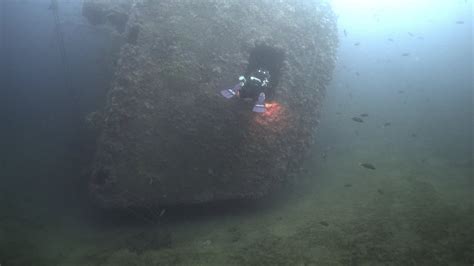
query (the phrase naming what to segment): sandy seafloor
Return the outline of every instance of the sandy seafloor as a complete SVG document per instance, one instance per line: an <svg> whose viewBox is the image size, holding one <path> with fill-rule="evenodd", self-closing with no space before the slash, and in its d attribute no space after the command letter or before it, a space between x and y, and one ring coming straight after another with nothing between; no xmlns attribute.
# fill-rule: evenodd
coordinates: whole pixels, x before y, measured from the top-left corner
<svg viewBox="0 0 474 266"><path fill-rule="evenodd" d="M407 145L389 145L386 138L365 139L359 135L350 146L334 143L329 147L319 141L312 157L306 162L298 184L287 192L261 201L240 204L208 206L204 208L178 208L167 210L159 221L152 223L139 219L128 218L115 214L101 215L87 207L61 206L62 202L48 203L45 195L15 196L3 193L0 235L0 261L2 266L17 265L323 265L473 265L473 249L472 159L462 160L446 158L431 146L409 144L413 136L406 135ZM339 123L355 123L347 117L334 118L332 106L325 106L320 129L321 140ZM370 161L376 165L376 171L359 167L360 161Z"/></svg>

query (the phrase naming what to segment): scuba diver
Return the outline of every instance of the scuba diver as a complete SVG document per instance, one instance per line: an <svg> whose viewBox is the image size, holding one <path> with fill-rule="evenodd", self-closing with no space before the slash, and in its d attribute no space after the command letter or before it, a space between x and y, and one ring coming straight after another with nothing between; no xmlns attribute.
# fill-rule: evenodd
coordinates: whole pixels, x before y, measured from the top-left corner
<svg viewBox="0 0 474 266"><path fill-rule="evenodd" d="M253 108L253 112L262 113L266 111L265 104L265 97L269 94L270 86L270 75L269 71L262 68L259 68L251 73L247 79L244 75L239 77L239 83L234 86L234 87L221 91L221 95L228 99L232 98L236 96L243 99L248 99L248 98L256 100L256 102Z"/></svg>

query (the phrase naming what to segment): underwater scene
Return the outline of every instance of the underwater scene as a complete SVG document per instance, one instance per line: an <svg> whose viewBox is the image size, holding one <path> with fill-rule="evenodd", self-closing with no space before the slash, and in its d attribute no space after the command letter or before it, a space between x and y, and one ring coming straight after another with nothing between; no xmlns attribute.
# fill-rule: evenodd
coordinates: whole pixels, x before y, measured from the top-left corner
<svg viewBox="0 0 474 266"><path fill-rule="evenodd" d="M473 80L473 0L255 0L0 0L0 266L39 266L199 265L474 265Z"/></svg>

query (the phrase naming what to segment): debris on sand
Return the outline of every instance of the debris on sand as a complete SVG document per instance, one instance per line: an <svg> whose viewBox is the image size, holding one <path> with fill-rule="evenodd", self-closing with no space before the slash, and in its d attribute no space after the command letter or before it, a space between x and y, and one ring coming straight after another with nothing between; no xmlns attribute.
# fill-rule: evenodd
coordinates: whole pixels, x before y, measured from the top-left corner
<svg viewBox="0 0 474 266"><path fill-rule="evenodd" d="M360 167L361 166L368 169L375 170L376 168L373 164L369 163L360 163Z"/></svg>
<svg viewBox="0 0 474 266"><path fill-rule="evenodd" d="M363 123L365 121L359 117L353 117L352 120L359 123Z"/></svg>
<svg viewBox="0 0 474 266"><path fill-rule="evenodd" d="M329 226L329 223L325 221L321 221L320 224L326 227Z"/></svg>

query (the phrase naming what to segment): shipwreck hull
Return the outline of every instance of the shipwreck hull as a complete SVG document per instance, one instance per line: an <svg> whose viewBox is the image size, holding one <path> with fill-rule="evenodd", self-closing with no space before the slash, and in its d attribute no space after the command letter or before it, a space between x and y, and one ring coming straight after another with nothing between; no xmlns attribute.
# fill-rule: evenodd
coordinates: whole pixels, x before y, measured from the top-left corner
<svg viewBox="0 0 474 266"><path fill-rule="evenodd" d="M99 122L101 130L90 183L90 193L99 205L110 208L136 206L188 204L234 199L251 199L266 195L288 181L289 176L297 170L314 140L321 100L334 68L337 39L335 19L329 7L304 1L261 1L249 3L237 0L215 1L185 1L163 0L137 2L120 11L127 22L119 29L125 42L117 60L116 73ZM251 112L254 102L236 99L227 100L220 95L220 90L236 84L238 76L262 65L270 69L275 87L266 113L260 114ZM97 1L86 1L88 14L107 16L106 5L99 5ZM94 7L102 10L94 13Z"/></svg>

